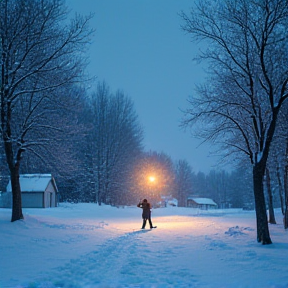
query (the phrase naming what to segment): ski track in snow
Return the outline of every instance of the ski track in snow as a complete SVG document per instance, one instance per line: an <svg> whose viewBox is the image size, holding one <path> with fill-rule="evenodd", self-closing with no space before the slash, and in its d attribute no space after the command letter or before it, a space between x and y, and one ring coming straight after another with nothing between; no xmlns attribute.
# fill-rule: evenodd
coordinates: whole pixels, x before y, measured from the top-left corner
<svg viewBox="0 0 288 288"><path fill-rule="evenodd" d="M167 287L194 287L193 276L188 268L180 267L171 268L171 262L167 260L167 256L173 258L173 254L178 253L177 248L173 251L163 243L162 248L155 250L153 243L158 243L158 240L153 235L154 230L137 230L109 240L102 245L98 245L97 249L78 259L72 260L65 266L57 269L56 276L37 287L45 288L60 287L78 288L83 287L137 287L141 288L152 287L162 288ZM152 233L150 244L143 240L143 236L148 233ZM187 280L181 284L183 277L191 279L191 285L187 285ZM171 269L173 269L173 273L171 275ZM157 282L154 287L155 280ZM169 279L166 278L169 274ZM159 285L158 283L165 283Z"/></svg>

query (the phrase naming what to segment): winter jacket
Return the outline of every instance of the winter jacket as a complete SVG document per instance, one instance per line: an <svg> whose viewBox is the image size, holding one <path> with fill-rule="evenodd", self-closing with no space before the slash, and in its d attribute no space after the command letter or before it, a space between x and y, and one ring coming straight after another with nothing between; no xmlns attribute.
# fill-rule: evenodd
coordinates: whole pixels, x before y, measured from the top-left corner
<svg viewBox="0 0 288 288"><path fill-rule="evenodd" d="M143 209L142 214L142 218L145 219L149 219L151 216L151 206L149 202L142 202L144 203L140 203L136 206Z"/></svg>

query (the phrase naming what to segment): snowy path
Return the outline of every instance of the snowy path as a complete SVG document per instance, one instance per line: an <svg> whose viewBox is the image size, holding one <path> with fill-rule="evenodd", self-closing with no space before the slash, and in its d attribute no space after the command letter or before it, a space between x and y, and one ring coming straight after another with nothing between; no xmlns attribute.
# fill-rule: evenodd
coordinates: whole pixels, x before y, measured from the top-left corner
<svg viewBox="0 0 288 288"><path fill-rule="evenodd" d="M214 218L172 216L155 218L155 222L160 227L152 230L135 230L127 229L132 223L115 224L109 225L112 232L116 227L117 233L111 238L101 244L95 246L93 251L74 260L62 268L57 267L57 274L49 281L55 284L51 287L68 287L72 288L89 287L113 288L118 287L139 287L143 288L154 287L160 288L169 287L254 287L272 287L279 278L288 276L273 271L273 263L278 261L279 254L267 256L264 247L255 242L255 229L249 226L231 226L235 219L225 221L221 223L221 217ZM253 261L255 275L251 275L251 269L249 265ZM210 278L215 280L215 285L211 285ZM256 279L258 284L249 285Z"/></svg>
<svg viewBox="0 0 288 288"><path fill-rule="evenodd" d="M141 218L138 209L120 209L104 207L95 211L95 206L89 205L83 210L81 205L64 207L53 210L29 210L24 222L10 223L7 211L0 209L1 238L0 245L0 288L122 288L126 287L141 288L182 288L186 287L205 288L288 288L288 261L286 256L288 251L287 233L280 224L270 226L273 244L264 247L256 242L255 219L253 212L229 213L218 211L219 214L200 215L196 214L190 215L192 210L184 209L171 210L157 209L153 212L153 222L157 229L140 230Z"/></svg>
<svg viewBox="0 0 288 288"><path fill-rule="evenodd" d="M149 230L139 231L131 232L119 237L107 241L96 250L82 257L75 262L71 263L59 271L59 276L62 280L56 284L61 286L69 282L72 276L75 287L92 287L98 284L104 287L118 287L121 285L135 287L146 287L145 282L150 287L151 283L165 283L164 287L169 287L166 285L181 283L181 279L189 277L192 281L193 277L187 267L170 267L174 264L167 260L167 257L172 259L177 251L172 252L166 244L162 242L159 250L159 240L153 235L156 231ZM72 273L77 271L77 275L70 275ZM183 287L188 287L186 281ZM149 233L149 241L146 240ZM170 279L166 279L168 274ZM81 270L77 269L81 266ZM66 275L65 279L62 275Z"/></svg>

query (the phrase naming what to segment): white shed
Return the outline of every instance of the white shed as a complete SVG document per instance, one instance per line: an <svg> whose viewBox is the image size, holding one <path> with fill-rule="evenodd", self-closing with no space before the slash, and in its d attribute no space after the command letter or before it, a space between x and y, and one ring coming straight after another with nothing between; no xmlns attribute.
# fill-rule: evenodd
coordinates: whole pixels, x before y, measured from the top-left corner
<svg viewBox="0 0 288 288"><path fill-rule="evenodd" d="M198 208L207 210L212 208L213 209L217 208L217 205L212 199L208 198L202 198L192 197L188 197L187 202L187 207Z"/></svg>
<svg viewBox="0 0 288 288"><path fill-rule="evenodd" d="M54 179L51 174L21 174L20 177L20 184L22 195L22 208L40 208L57 207L57 198L58 190ZM12 194L11 181L8 182L7 188L7 192Z"/></svg>

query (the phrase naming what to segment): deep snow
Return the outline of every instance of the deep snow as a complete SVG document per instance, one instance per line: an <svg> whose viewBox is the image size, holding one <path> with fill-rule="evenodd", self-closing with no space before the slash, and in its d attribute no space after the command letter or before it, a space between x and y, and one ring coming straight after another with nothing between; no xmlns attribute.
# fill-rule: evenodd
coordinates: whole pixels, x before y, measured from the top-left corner
<svg viewBox="0 0 288 288"><path fill-rule="evenodd" d="M11 209L0 209L0 288L21 287L53 288L58 287L104 287L152 287L156 288L177 287L261 287L288 288L288 232L283 229L281 212L276 210L276 219L278 224L269 226L273 245L262 245L256 242L255 212L231 209L203 211L198 209L173 207L153 209L152 216L153 224L159 228L141 230L141 210L136 207L118 208L93 204L62 204L58 208L43 209L23 209L25 220L10 223Z"/></svg>

